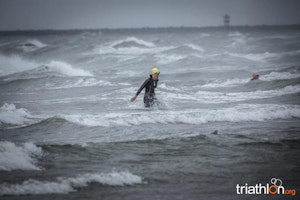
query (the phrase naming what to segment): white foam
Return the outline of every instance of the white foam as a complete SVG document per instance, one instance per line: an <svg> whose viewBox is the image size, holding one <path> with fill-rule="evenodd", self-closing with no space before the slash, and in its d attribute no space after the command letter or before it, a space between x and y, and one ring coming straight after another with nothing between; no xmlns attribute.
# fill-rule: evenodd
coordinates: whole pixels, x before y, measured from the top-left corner
<svg viewBox="0 0 300 200"><path fill-rule="evenodd" d="M272 72L269 74L265 74L267 75L260 76L260 80L266 81L281 80L291 79L300 78L300 74L298 73L282 72Z"/></svg>
<svg viewBox="0 0 300 200"><path fill-rule="evenodd" d="M205 52L205 50L201 47L197 45L193 44L188 44L186 45L194 50L196 50L200 52Z"/></svg>
<svg viewBox="0 0 300 200"><path fill-rule="evenodd" d="M181 92L182 90L182 89L175 87L170 86L168 85L167 87L166 83L161 83L163 84L160 84L159 88L162 89L169 90L167 91L172 91Z"/></svg>
<svg viewBox="0 0 300 200"><path fill-rule="evenodd" d="M41 65L40 64L33 61L28 60L16 55L6 56L0 54L0 67L1 65L0 71L0 75L2 76L23 71L32 69L36 68Z"/></svg>
<svg viewBox="0 0 300 200"><path fill-rule="evenodd" d="M287 86L283 88L274 90L260 90L249 92L216 92L199 90L198 92L183 92L184 90L181 92L165 92L164 91L163 96L168 99L176 99L176 102L186 101L193 102L212 104L227 103L246 101L256 99L260 99L271 98L280 96L284 95L293 94L300 92L300 85L296 85L294 86ZM207 85L212 87L215 85Z"/></svg>
<svg viewBox="0 0 300 200"><path fill-rule="evenodd" d="M220 110L218 110L216 114L219 115L216 119L216 121L229 121L233 122L248 121L261 121L279 119L288 119L293 118L295 117L300 118L300 106L294 105L287 105L267 104L241 104L237 106L232 108L228 108ZM212 112L214 111L209 111Z"/></svg>
<svg viewBox="0 0 300 200"><path fill-rule="evenodd" d="M125 43L132 42L137 44L140 45L150 48L156 47L155 46L155 44L151 42L148 42L144 40L139 39L135 37L128 37L128 38L121 40L117 40L119 41L114 42L109 46L114 47L115 47L119 45L121 45Z"/></svg>
<svg viewBox="0 0 300 200"><path fill-rule="evenodd" d="M190 99L194 99L200 102L205 103L225 103L242 101L254 99L261 99L275 97L290 94L294 94L300 92L300 85L297 85L293 86L288 86L281 89L271 90L267 90L261 91L261 90L250 92L236 92L228 93L218 92L200 91L196 92L193 96L191 94Z"/></svg>
<svg viewBox="0 0 300 200"><path fill-rule="evenodd" d="M228 33L228 36L231 37L240 37L245 36L243 34L237 31L236 32L232 32Z"/></svg>
<svg viewBox="0 0 300 200"><path fill-rule="evenodd" d="M202 88L216 88L233 87L246 84L247 83L248 83L251 77L249 75L249 78L245 79L238 78L234 78L225 80L218 79L214 80L211 80L207 83L203 85L197 86L195 87ZM265 81L284 80L291 79L300 78L300 74L299 73L281 72L270 72L272 73L262 75L260 76L260 80Z"/></svg>
<svg viewBox="0 0 300 200"><path fill-rule="evenodd" d="M238 53L225 53L231 56L243 58L247 59L252 61L263 62L268 59L276 58L284 56L296 56L300 55L300 50L296 50L298 51L283 52L279 53L272 53L268 52L260 53L244 54Z"/></svg>
<svg viewBox="0 0 300 200"><path fill-rule="evenodd" d="M147 112L137 112L139 111L128 113L104 113L92 115L66 115L62 117L71 122L86 126L100 126L104 127L123 126L133 126L143 124L153 124L157 123L166 124L180 123L195 124L200 124L210 122L229 121L233 122L244 121L260 121L274 119L289 119L295 117L300 117L300 106L286 105L275 105L271 104L267 105L262 105L243 104L230 108L225 108L217 110L201 109L180 110L176 111L172 110L155 110Z"/></svg>
<svg viewBox="0 0 300 200"><path fill-rule="evenodd" d="M154 43L146 41L134 37L130 37L128 38L109 43L102 45L99 46L94 49L93 54L97 54L104 55L112 56L120 59L123 61L130 59L137 58L132 56L137 56L145 54L149 54L158 53L169 49L174 47L157 47ZM126 43L130 43L129 45L125 45Z"/></svg>
<svg viewBox="0 0 300 200"><path fill-rule="evenodd" d="M4 104L0 109L0 125L2 124L21 125L29 123L33 122L31 114L26 109L22 108L15 108L17 107L13 104L4 103Z"/></svg>
<svg viewBox="0 0 300 200"><path fill-rule="evenodd" d="M225 87L232 87L240 85L245 84L250 81L250 76L248 79L232 78L234 79L220 80L220 79L212 81L209 83L199 86L199 87L204 88L217 88L222 87L220 88Z"/></svg>
<svg viewBox="0 0 300 200"><path fill-rule="evenodd" d="M163 65L172 63L177 62L184 59L188 58L190 56L203 59L203 57L205 57L207 56L202 53L206 51L201 47L197 45L193 44L185 44L184 46L176 47L178 48L170 47L163 50L180 49L184 48L185 49L180 51L185 52L184 54L173 53L169 52L168 54L161 54L163 53L155 54L154 56L157 61L158 64Z"/></svg>
<svg viewBox="0 0 300 200"><path fill-rule="evenodd" d="M245 45L246 43L246 38L242 37L237 37L239 38L233 38L231 42L232 43L227 46L229 47L240 47L241 45Z"/></svg>
<svg viewBox="0 0 300 200"><path fill-rule="evenodd" d="M34 45L39 48L42 48L47 46L47 45L38 40L34 39L30 40L28 42Z"/></svg>
<svg viewBox="0 0 300 200"><path fill-rule="evenodd" d="M92 74L82 69L79 69L72 66L72 65L62 61L52 61L46 64L43 64L32 61L30 61L15 55L9 56L5 56L0 54L0 76L8 75L11 74L25 71L34 69L38 69L42 66L46 66L50 69L62 74L69 76L95 76Z"/></svg>
<svg viewBox="0 0 300 200"><path fill-rule="evenodd" d="M28 40L28 41L22 44L22 46L20 46L24 52L30 52L38 50L38 49L46 47L47 45L36 39L31 39L33 40Z"/></svg>
<svg viewBox="0 0 300 200"><path fill-rule="evenodd" d="M77 190L77 188L87 187L89 183L96 182L104 185L115 186L122 186L129 185L140 184L144 183L141 177L133 174L129 172L123 171L125 172L98 173L100 174L84 174L77 176L73 178L68 178L60 177L53 181L40 181L31 179L24 182L20 184L0 184L0 195L20 195L41 194L57 194L59 193L66 194Z"/></svg>
<svg viewBox="0 0 300 200"><path fill-rule="evenodd" d="M112 83L111 82L102 80L98 80L94 78L79 78L81 79L71 80L66 80L63 85L57 85L57 83L49 83L46 85L47 89L65 89L79 87L84 87L101 86L112 86L116 85Z"/></svg>
<svg viewBox="0 0 300 200"><path fill-rule="evenodd" d="M155 55L155 57L157 61L158 64L162 65L176 62L183 59L187 57L188 56L180 55L168 55L159 54Z"/></svg>
<svg viewBox="0 0 300 200"><path fill-rule="evenodd" d="M253 61L262 62L267 58L270 58L275 56L277 55L267 52L263 53L257 54L248 54L232 53L227 53L228 55L236 57L243 58Z"/></svg>
<svg viewBox="0 0 300 200"><path fill-rule="evenodd" d="M232 32L234 33L229 33L228 36L230 37L230 41L231 43L226 47L237 48L235 47L245 46L247 41L247 37L243 34L239 32Z"/></svg>
<svg viewBox="0 0 300 200"><path fill-rule="evenodd" d="M11 142L6 142L0 141L0 170L10 171L13 170L40 170L40 168L36 165L36 161L35 158L42 155L42 153L43 153L41 148L32 143L24 143L20 145L17 145Z"/></svg>
<svg viewBox="0 0 300 200"><path fill-rule="evenodd" d="M72 66L72 65L62 61L52 61L49 63L45 65L56 71L59 73L69 76L95 76L89 72L85 71L86 70L76 68Z"/></svg>

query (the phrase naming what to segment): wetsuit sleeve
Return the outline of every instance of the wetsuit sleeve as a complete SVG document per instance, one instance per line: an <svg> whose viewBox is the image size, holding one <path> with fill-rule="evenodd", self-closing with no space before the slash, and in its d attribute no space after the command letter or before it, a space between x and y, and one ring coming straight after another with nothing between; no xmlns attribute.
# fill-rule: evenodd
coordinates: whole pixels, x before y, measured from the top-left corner
<svg viewBox="0 0 300 200"><path fill-rule="evenodd" d="M140 93L145 87L149 82L150 81L150 77L148 80L147 78L141 86L136 93L136 95L137 97Z"/></svg>

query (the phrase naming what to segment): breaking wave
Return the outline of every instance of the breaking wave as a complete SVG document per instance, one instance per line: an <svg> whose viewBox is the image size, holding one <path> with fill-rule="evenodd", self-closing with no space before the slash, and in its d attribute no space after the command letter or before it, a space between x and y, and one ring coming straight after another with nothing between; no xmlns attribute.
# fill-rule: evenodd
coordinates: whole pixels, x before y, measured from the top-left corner
<svg viewBox="0 0 300 200"><path fill-rule="evenodd" d="M50 63L46 64L50 69L55 71L61 74L69 76L93 76L93 74L82 69L76 68L72 66L72 65L62 61L51 61Z"/></svg>
<svg viewBox="0 0 300 200"><path fill-rule="evenodd" d="M123 40L120 40L112 43L110 46L117 49L120 48L139 47L142 48L151 48L155 47L155 44L151 43L153 42L149 42L139 39L138 39L134 37L129 37Z"/></svg>
<svg viewBox="0 0 300 200"><path fill-rule="evenodd" d="M48 45L44 43L37 39L29 39L25 40L21 39L22 40L10 41L0 44L0 50L7 53L12 54L16 54L14 53L20 54L18 53L24 54L34 52L44 48L48 46Z"/></svg>
<svg viewBox="0 0 300 200"><path fill-rule="evenodd" d="M267 104L269 105L261 104L238 104L237 106L215 110L203 109L173 110L150 110L149 112L141 111L134 111L126 113L120 112L116 112L82 115L84 114L58 115L43 119L30 120L30 123L26 122L26 117L29 111L25 111L25 117L23 113L24 109L19 110L14 107L14 105L10 105L13 111L12 117L7 114L2 114L1 122L10 120L10 124L19 124L15 125L7 126L11 128L28 126L41 123L51 123L52 121L46 120L54 118L59 120L63 120L62 122L68 122L84 126L98 126L103 127L126 126L137 126L143 124L152 124L156 123L165 124L176 124L180 123L187 124L202 124L212 122L219 122L226 121L233 122L256 121L260 121L280 119L300 118L300 106L296 105L285 105ZM206 101L210 102L214 101L219 102L218 98L210 96L206 94L202 94L198 96L208 96ZM226 102L236 98L240 95L236 95L236 97L228 97L229 99L223 99L222 102Z"/></svg>
<svg viewBox="0 0 300 200"><path fill-rule="evenodd" d="M93 52L95 54L108 55L124 59L121 55L125 55L127 59L129 55L134 56L138 55L147 54L158 53L169 49L174 47L160 47L155 45L154 43L143 40L134 37L130 37L125 39L120 40L110 43L105 44L95 48Z"/></svg>
<svg viewBox="0 0 300 200"><path fill-rule="evenodd" d="M47 45L36 39L32 39L20 44L18 47L19 48L23 50L25 52L32 52L42 48L46 47Z"/></svg>
<svg viewBox="0 0 300 200"><path fill-rule="evenodd" d="M37 166L37 162L36 158L42 156L43 152L41 148L36 146L35 144L27 142L22 144L18 145L14 143L5 141L0 141L0 170L8 171L15 170L40 170L40 167Z"/></svg>
<svg viewBox="0 0 300 200"><path fill-rule="evenodd" d="M266 105L252 104L240 104L238 106L216 110L198 109L175 111L166 110L162 111L141 112L123 113L111 113L92 115L68 115L60 116L70 122L86 126L100 126L104 127L123 126L132 126L144 124L153 124L157 123L164 124L175 124L179 123L190 124L202 124L210 122L220 122L224 121L233 122L256 121L261 121L279 119L283 119L300 118L300 106L294 105L280 105L270 104Z"/></svg>
<svg viewBox="0 0 300 200"><path fill-rule="evenodd" d="M4 128L11 127L18 127L34 123L34 118L28 110L23 108L15 108L17 107L13 104L4 103L4 104L0 109L0 128L6 127Z"/></svg>
<svg viewBox="0 0 300 200"><path fill-rule="evenodd" d="M0 72L0 76L3 76L19 72L27 70L33 69L39 66L40 64L34 61L32 61L28 60L16 55L6 56L0 54L0 67L1 65Z"/></svg>
<svg viewBox="0 0 300 200"><path fill-rule="evenodd" d="M25 80L23 79L35 79L47 77L52 76L62 77L64 76L77 77L75 76L82 77L90 77L95 76L89 72L82 69L76 68L69 64L65 62L59 61L51 61L50 63L43 65L37 67L32 69L26 70L16 73L11 74L4 77L3 78L4 81Z"/></svg>
<svg viewBox="0 0 300 200"><path fill-rule="evenodd" d="M55 179L57 180L51 181L41 181L30 179L20 184L8 184L4 183L0 185L0 195L24 195L47 194L67 194L75 191L80 188L87 187L91 183L98 183L102 185L115 186L124 186L137 184L141 184L145 183L140 176L138 176L126 171L121 172L101 173L90 174L90 173L79 175L75 177L59 177Z"/></svg>

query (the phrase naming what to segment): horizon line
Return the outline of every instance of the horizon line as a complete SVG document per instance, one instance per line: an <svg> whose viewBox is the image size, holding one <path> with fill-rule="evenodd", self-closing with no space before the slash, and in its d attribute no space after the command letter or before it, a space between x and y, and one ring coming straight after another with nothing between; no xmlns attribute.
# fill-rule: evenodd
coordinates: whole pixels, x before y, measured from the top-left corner
<svg viewBox="0 0 300 200"><path fill-rule="evenodd" d="M15 29L1 30L0 28L0 32L17 32L42 31L82 31L86 30L91 31L112 30L135 30L154 29L180 29L184 28L191 29L206 29L213 28L211 29L217 28L221 28L226 29L242 27L291 27L300 26L300 24L283 24L273 25L264 24L260 25L234 25L226 26L222 25L216 26L171 26L148 27L129 27L109 28L76 28L62 29L58 28L40 29Z"/></svg>

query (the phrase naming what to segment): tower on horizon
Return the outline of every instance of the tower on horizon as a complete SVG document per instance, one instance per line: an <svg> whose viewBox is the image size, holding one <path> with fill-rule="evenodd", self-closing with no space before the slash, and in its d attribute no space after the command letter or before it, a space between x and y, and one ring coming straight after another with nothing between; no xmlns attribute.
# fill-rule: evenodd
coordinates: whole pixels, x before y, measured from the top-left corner
<svg viewBox="0 0 300 200"><path fill-rule="evenodd" d="M225 14L224 17L224 25L225 27L229 27L230 25L230 16L227 14Z"/></svg>

